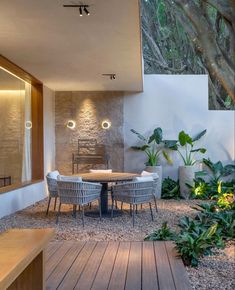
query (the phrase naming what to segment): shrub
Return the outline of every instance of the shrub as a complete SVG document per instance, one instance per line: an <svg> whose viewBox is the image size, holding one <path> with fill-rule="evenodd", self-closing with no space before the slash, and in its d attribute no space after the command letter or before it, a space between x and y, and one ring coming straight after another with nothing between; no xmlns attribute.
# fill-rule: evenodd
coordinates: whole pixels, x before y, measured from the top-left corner
<svg viewBox="0 0 235 290"><path fill-rule="evenodd" d="M199 258L200 258L204 255L210 254L211 252L211 248L214 246L213 237L216 233L217 228L217 224L214 224L205 231L201 233L189 232L185 231L180 233L176 240L175 239L176 247L182 258L185 265L190 266L188 265L194 266L194 267L198 265Z"/></svg>
<svg viewBox="0 0 235 290"><path fill-rule="evenodd" d="M144 240L153 241L160 240L165 241L170 240L174 240L175 236L175 233L172 231L170 229L167 224L167 222L164 222L159 230L154 231L154 232L146 237L145 238Z"/></svg>
<svg viewBox="0 0 235 290"><path fill-rule="evenodd" d="M164 199L179 199L180 197L180 191L179 182L172 179L168 177L164 179L162 183L162 193L161 198Z"/></svg>

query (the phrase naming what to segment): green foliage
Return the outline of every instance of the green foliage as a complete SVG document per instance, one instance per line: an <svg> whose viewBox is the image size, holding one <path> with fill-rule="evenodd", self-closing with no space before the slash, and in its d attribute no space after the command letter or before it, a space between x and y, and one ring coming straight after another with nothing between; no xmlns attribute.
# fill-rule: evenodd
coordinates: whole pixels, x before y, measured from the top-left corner
<svg viewBox="0 0 235 290"><path fill-rule="evenodd" d="M225 193L230 193L235 192L235 181L234 179L227 181L222 181L224 177L228 177L234 174L235 170L235 165L229 164L224 166L221 161L214 163L209 159L203 159L203 162L207 167L209 171L201 171L196 173L196 177L194 181L194 186L189 186L191 189L192 197L195 198L206 199L213 198L218 198L220 194ZM203 177L209 178L209 181L207 183Z"/></svg>
<svg viewBox="0 0 235 290"><path fill-rule="evenodd" d="M220 208L227 210L235 210L235 202L234 197L235 197L233 193L223 193L225 194L221 194L218 199L217 204Z"/></svg>
<svg viewBox="0 0 235 290"><path fill-rule="evenodd" d="M161 198L164 199L179 199L180 197L180 191L179 182L172 179L168 177L164 179L162 183L162 193Z"/></svg>
<svg viewBox="0 0 235 290"><path fill-rule="evenodd" d="M235 165L233 164L229 164L224 166L221 161L214 163L208 158L208 159L203 158L203 162L207 167L208 168L210 173L209 173L211 180L211 182L216 183L218 183L224 177L230 176L231 175L235 173Z"/></svg>
<svg viewBox="0 0 235 290"><path fill-rule="evenodd" d="M144 240L151 241L161 240L164 241L170 240L174 240L175 236L175 233L172 231L170 229L167 224L167 222L164 222L159 230L154 231L154 232L146 237L145 238Z"/></svg>
<svg viewBox="0 0 235 290"><path fill-rule="evenodd" d="M132 128L130 132L134 133L143 144L140 146L132 146L131 148L135 150L143 151L147 156L148 157L148 161L146 163L147 166L156 166L159 162L159 158L161 154L163 155L169 164L172 164L172 160L170 158L168 154L164 149L165 140L163 140L163 134L162 129L159 127L155 129L154 130L152 134L149 138L146 138L141 134Z"/></svg>
<svg viewBox="0 0 235 290"><path fill-rule="evenodd" d="M214 224L205 231L203 232L196 232L184 231L179 234L175 241L177 250L181 255L185 265L197 266L198 264L199 258L200 258L204 255L210 254L211 252L211 248L214 246L213 237L216 233L217 228L217 224Z"/></svg>
<svg viewBox="0 0 235 290"><path fill-rule="evenodd" d="M226 240L230 240L234 238L235 228L235 211L226 205L225 207L219 207L220 202L219 200L211 203L205 203L199 204L193 208L198 211L197 215L193 218L185 216L179 220L179 224L180 231L178 235L169 229L167 222L163 223L162 227L145 238L145 240L174 240L176 244L176 247L186 265L190 265L194 267L198 265L199 259L205 255L212 253L211 249L215 247L218 248L224 248Z"/></svg>
<svg viewBox="0 0 235 290"><path fill-rule="evenodd" d="M176 150L179 154L183 161L185 166L189 166L193 165L198 161L194 159L195 152L196 153L200 153L204 154L207 150L204 148L194 148L195 144L195 142L202 138L206 133L207 130L204 130L198 134L194 137L190 137L189 134L188 134L183 131L180 132L178 136L178 140L176 141L172 140L167 142L165 142L165 146L169 148L169 149Z"/></svg>

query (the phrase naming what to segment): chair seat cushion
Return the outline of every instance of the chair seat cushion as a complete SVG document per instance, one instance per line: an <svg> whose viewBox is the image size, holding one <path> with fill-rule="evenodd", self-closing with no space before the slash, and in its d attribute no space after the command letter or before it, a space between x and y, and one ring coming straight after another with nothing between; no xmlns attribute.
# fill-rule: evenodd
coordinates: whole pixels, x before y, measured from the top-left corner
<svg viewBox="0 0 235 290"><path fill-rule="evenodd" d="M153 176L143 176L139 177L134 177L133 181L139 182L143 182L154 181L154 180Z"/></svg>
<svg viewBox="0 0 235 290"><path fill-rule="evenodd" d="M75 182L82 182L82 177L78 176L70 176L58 175L57 179L60 181Z"/></svg>
<svg viewBox="0 0 235 290"><path fill-rule="evenodd" d="M48 177L53 179L57 179L57 178L59 175L59 171L55 170L56 171L49 172L47 175Z"/></svg>
<svg viewBox="0 0 235 290"><path fill-rule="evenodd" d="M152 172L142 171L141 176L143 177L148 176L152 176L154 180L155 179L158 179L159 177L159 176L156 172L150 173Z"/></svg>
<svg viewBox="0 0 235 290"><path fill-rule="evenodd" d="M92 173L112 173L112 169L90 169L89 172Z"/></svg>

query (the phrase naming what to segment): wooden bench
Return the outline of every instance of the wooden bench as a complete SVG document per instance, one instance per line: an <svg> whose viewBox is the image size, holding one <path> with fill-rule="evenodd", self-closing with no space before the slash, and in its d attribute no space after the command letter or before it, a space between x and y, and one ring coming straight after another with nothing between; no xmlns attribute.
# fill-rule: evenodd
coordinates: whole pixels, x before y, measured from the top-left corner
<svg viewBox="0 0 235 290"><path fill-rule="evenodd" d="M44 273L45 269L44 264L45 263L44 256L44 250L50 240L54 235L54 229L12 229L5 232L0 235L0 290L45 290L45 277Z"/></svg>

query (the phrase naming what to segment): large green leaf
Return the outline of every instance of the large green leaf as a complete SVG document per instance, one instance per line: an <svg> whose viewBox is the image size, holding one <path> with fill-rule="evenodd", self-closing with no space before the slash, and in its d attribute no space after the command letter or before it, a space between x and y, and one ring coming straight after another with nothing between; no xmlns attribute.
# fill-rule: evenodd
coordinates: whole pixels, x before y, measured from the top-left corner
<svg viewBox="0 0 235 290"><path fill-rule="evenodd" d="M132 146L131 148L135 150L144 151L148 148L150 147L148 145L144 145L142 146Z"/></svg>
<svg viewBox="0 0 235 290"><path fill-rule="evenodd" d="M167 152L163 150L162 152L165 159L167 160L168 164L171 164L172 166L173 162L172 159L170 157Z"/></svg>
<svg viewBox="0 0 235 290"><path fill-rule="evenodd" d="M148 142L149 144L153 142L155 140L157 144L160 144L162 141L162 134L163 136L162 131L162 129L159 127L155 129L153 133L150 137Z"/></svg>
<svg viewBox="0 0 235 290"><path fill-rule="evenodd" d="M235 172L235 165L230 164L225 166L224 167L221 173L222 175L222 176L226 177L224 176L228 176Z"/></svg>
<svg viewBox="0 0 235 290"><path fill-rule="evenodd" d="M204 130L198 134L194 137L192 139L193 143L194 142L198 140L203 136L206 134L207 130L206 129Z"/></svg>
<svg viewBox="0 0 235 290"><path fill-rule="evenodd" d="M191 145L192 145L192 138L187 134L183 131L182 130L179 134L178 138L181 146L185 146L187 143Z"/></svg>
<svg viewBox="0 0 235 290"><path fill-rule="evenodd" d="M164 142L163 140L165 147L170 149L173 150L177 150L178 148L177 142L179 141L176 140L164 140Z"/></svg>
<svg viewBox="0 0 235 290"><path fill-rule="evenodd" d="M207 150L204 148L197 148L199 149L194 149L189 152L199 152L204 154Z"/></svg>
<svg viewBox="0 0 235 290"><path fill-rule="evenodd" d="M135 134L136 134L139 139L145 142L147 142L147 140L144 136L133 129L130 130L130 131Z"/></svg>

